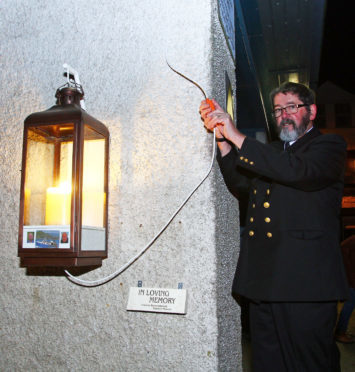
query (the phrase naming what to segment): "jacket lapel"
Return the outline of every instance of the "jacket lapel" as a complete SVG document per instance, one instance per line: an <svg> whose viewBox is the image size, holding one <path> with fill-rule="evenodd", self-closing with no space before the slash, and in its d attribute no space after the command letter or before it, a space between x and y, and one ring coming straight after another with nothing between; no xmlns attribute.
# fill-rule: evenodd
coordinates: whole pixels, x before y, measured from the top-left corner
<svg viewBox="0 0 355 372"><path fill-rule="evenodd" d="M292 145L287 148L286 151L293 153L306 144L311 141L315 138L322 134L317 128L313 127L309 132L304 135L299 139Z"/></svg>

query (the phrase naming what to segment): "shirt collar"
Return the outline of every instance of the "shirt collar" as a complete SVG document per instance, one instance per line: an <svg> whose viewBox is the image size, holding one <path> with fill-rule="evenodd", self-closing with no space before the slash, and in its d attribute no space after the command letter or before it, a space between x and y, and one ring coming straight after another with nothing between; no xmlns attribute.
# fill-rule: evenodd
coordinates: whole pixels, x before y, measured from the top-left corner
<svg viewBox="0 0 355 372"><path fill-rule="evenodd" d="M300 138L296 139L295 141L289 141L288 143L290 147L291 146ZM309 132L313 129L313 126L307 130L303 135L304 135ZM285 142L284 145L284 149L286 149L286 144L287 142Z"/></svg>

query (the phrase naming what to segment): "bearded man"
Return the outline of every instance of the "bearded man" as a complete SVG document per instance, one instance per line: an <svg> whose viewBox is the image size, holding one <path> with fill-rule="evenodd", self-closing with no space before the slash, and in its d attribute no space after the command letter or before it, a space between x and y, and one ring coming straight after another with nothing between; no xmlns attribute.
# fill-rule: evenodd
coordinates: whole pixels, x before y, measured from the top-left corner
<svg viewBox="0 0 355 372"><path fill-rule="evenodd" d="M334 341L333 332L337 315L337 301L347 297L348 289L340 249L340 216L346 148L346 143L340 136L322 133L312 125L317 113L314 93L304 85L287 82L270 93L275 121L281 141L264 144L245 136L237 129L229 115L213 100L216 108L213 112L206 101L201 102L200 112L206 128L211 131L215 129L218 146L217 159L225 182L230 192L237 197L247 192L249 196L247 218L242 236L239 259L233 283L233 292L250 300L250 325L253 367L254 372L289 371L340 371L339 352Z"/></svg>

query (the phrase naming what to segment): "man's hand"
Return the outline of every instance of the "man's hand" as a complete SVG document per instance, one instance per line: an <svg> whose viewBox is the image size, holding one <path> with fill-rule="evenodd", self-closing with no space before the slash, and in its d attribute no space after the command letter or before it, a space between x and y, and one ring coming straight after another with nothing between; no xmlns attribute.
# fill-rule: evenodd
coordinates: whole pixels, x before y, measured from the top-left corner
<svg viewBox="0 0 355 372"><path fill-rule="evenodd" d="M214 104L216 109L212 111L209 105L205 100L201 102L200 109L200 113L202 118L204 122L204 126L210 131L213 131L216 127L216 137L219 138L225 137L224 138L233 143L240 149L245 138L245 136L237 130L232 119L229 114L224 111L218 103L218 102L213 99ZM226 142L218 142L219 147L222 152L222 156L224 155L222 150L229 150L225 153L228 153L230 149L230 145ZM228 144L228 147L224 146Z"/></svg>

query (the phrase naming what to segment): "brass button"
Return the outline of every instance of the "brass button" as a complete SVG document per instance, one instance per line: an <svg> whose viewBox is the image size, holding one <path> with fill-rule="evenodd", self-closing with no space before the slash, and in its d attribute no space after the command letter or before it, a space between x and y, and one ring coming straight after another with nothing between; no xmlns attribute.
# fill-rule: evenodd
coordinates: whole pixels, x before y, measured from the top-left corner
<svg viewBox="0 0 355 372"><path fill-rule="evenodd" d="M268 217L266 217L265 220L266 223L270 223L271 219Z"/></svg>
<svg viewBox="0 0 355 372"><path fill-rule="evenodd" d="M254 189L253 192L255 194L258 192L256 191L258 190Z"/></svg>
<svg viewBox="0 0 355 372"><path fill-rule="evenodd" d="M244 162L246 162L247 164L248 160L247 157L246 159L245 157Z"/></svg>
<svg viewBox="0 0 355 372"><path fill-rule="evenodd" d="M250 219L250 222L254 222L254 218L252 216Z"/></svg>
<svg viewBox="0 0 355 372"><path fill-rule="evenodd" d="M266 234L268 238L271 238L272 236L272 234L273 233L269 232Z"/></svg>
<svg viewBox="0 0 355 372"><path fill-rule="evenodd" d="M270 193L270 189L267 189L266 194L269 195Z"/></svg>
<svg viewBox="0 0 355 372"><path fill-rule="evenodd" d="M255 208L256 206L254 202L252 205L252 208Z"/></svg>
<svg viewBox="0 0 355 372"><path fill-rule="evenodd" d="M243 160L245 158L242 156L240 156L240 160Z"/></svg>
<svg viewBox="0 0 355 372"><path fill-rule="evenodd" d="M251 160L249 164L251 165L254 165L254 162L252 161Z"/></svg>
<svg viewBox="0 0 355 372"><path fill-rule="evenodd" d="M254 231L250 230L249 232L249 236L253 236L254 235Z"/></svg>
<svg viewBox="0 0 355 372"><path fill-rule="evenodd" d="M264 205L263 203L264 208L269 208L270 207L270 203L268 202L264 202Z"/></svg>

